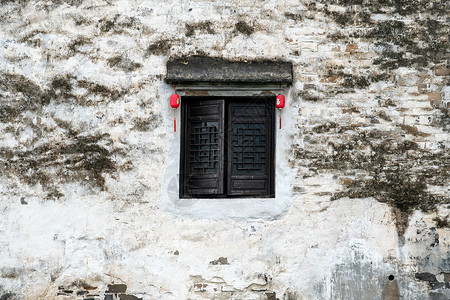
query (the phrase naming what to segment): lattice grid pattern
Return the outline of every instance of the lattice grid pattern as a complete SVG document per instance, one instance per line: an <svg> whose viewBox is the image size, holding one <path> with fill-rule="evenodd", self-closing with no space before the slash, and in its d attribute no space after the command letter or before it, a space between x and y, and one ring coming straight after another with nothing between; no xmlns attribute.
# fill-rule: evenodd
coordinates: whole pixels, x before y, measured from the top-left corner
<svg viewBox="0 0 450 300"><path fill-rule="evenodd" d="M219 137L218 122L191 122L190 143L189 159L190 165L190 172L194 174L209 174L218 172L219 164Z"/></svg>
<svg viewBox="0 0 450 300"><path fill-rule="evenodd" d="M232 168L233 174L239 175L250 174L262 174L265 172L266 162L266 128L264 123L238 123L233 125L232 144Z"/></svg>

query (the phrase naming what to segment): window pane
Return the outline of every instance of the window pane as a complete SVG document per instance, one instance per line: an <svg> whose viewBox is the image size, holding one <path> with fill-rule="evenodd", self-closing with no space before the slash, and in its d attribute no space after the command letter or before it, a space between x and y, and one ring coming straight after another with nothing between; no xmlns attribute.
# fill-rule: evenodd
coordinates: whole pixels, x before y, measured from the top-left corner
<svg viewBox="0 0 450 300"><path fill-rule="evenodd" d="M266 170L266 155L267 151L266 146L266 124L262 123L234 123L232 130L232 173L235 175L260 174L265 174Z"/></svg>
<svg viewBox="0 0 450 300"><path fill-rule="evenodd" d="M213 121L215 122L210 121L202 122L191 122L189 159L190 171L191 174L214 174L218 172L219 166L219 136L218 138L219 130L219 122Z"/></svg>

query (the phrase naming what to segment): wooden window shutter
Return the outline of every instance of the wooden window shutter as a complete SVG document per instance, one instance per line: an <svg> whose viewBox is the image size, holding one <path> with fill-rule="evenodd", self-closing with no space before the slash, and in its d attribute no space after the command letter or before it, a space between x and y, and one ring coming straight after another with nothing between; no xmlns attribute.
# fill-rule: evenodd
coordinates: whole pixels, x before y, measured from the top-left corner
<svg viewBox="0 0 450 300"><path fill-rule="evenodd" d="M255 196L268 196L273 195L274 191L273 173L274 163L274 144L272 131L274 130L274 102L263 98L251 102L233 101L229 103L228 110L228 125L227 131L228 137L227 158L228 163L227 194L233 196L244 195Z"/></svg>
<svg viewBox="0 0 450 300"><path fill-rule="evenodd" d="M224 154L224 99L217 100L202 100L196 101L184 106L184 115L186 122L184 128L184 157L181 158L184 165L183 175L184 181L182 185L183 189L182 194L196 196L207 195L220 195L224 193L224 162L223 158Z"/></svg>

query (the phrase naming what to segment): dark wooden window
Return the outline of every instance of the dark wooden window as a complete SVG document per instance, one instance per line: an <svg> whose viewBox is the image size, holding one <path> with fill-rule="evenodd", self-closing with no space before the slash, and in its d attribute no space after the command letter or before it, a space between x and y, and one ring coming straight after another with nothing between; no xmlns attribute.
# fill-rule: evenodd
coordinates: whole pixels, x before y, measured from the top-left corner
<svg viewBox="0 0 450 300"><path fill-rule="evenodd" d="M180 196L185 198L194 197L200 198L229 197L274 197L274 131L275 97L238 97L219 98L215 97L182 97L182 120L180 178Z"/></svg>

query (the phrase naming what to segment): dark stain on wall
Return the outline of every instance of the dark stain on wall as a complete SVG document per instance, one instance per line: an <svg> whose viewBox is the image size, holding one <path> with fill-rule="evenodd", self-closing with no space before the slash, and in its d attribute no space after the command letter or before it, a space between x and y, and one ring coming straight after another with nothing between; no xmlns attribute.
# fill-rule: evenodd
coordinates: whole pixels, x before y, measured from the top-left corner
<svg viewBox="0 0 450 300"><path fill-rule="evenodd" d="M449 6L446 1L434 0L383 0L376 1L364 0L334 0L328 1L322 0L318 2L325 4L346 6L348 10L347 13L354 11L366 10L378 14L387 12L396 13L402 16L408 16L420 13L432 12L438 15L445 15L445 11L442 10Z"/></svg>
<svg viewBox="0 0 450 300"><path fill-rule="evenodd" d="M244 21L240 21L236 23L235 28L236 31L243 34L248 36L252 34L254 32L254 28L246 22Z"/></svg>
<svg viewBox="0 0 450 300"><path fill-rule="evenodd" d="M70 76L60 76L53 78L53 79L50 85L50 93L53 97L54 98L59 96L63 98L68 98L73 97L75 96L71 93L73 89L71 81L74 78Z"/></svg>
<svg viewBox="0 0 450 300"><path fill-rule="evenodd" d="M50 100L50 96L36 84L22 75L15 74L1 73L0 76L0 88L3 92L0 95L0 121L4 123L10 122L16 118L25 111L35 111L39 110L44 106L49 104ZM10 97L6 96L6 92L14 95L18 95L18 97Z"/></svg>
<svg viewBox="0 0 450 300"><path fill-rule="evenodd" d="M47 88L42 88L38 85L24 76L16 74L0 73L0 88L3 92L0 96L0 121L4 123L12 122L28 111L31 112L40 112L44 106L48 105L52 101L66 104L71 103L83 106L88 106L97 104L89 96L94 95L98 95L109 101L116 100L128 91L108 87L101 84L85 80L81 80L69 75L57 76L53 78ZM87 93L83 95L75 95L73 91L80 88L86 89Z"/></svg>
<svg viewBox="0 0 450 300"><path fill-rule="evenodd" d="M63 194L57 187L63 182L83 182L89 186L105 188L105 180L102 174L115 172L118 168L113 157L114 153L100 144L108 139L108 135L92 136L70 136L70 133L63 141L53 144L46 144L25 150L13 150L6 148L0 148L0 168L6 172L10 177L16 177L24 184L34 185L40 184L47 193L47 199L61 198Z"/></svg>
<svg viewBox="0 0 450 300"><path fill-rule="evenodd" d="M0 297L0 300L11 300L15 298L15 294L13 293L4 293L6 294L2 294Z"/></svg>
<svg viewBox="0 0 450 300"><path fill-rule="evenodd" d="M55 76L52 80L49 87L45 92L53 101L63 103L71 103L83 106L90 106L98 104L89 97L93 95L101 96L103 99L98 101L114 101L118 99L123 95L127 93L127 91L119 89L115 87L108 87L98 83L85 80L84 79L80 80L70 75L64 75L60 76ZM120 65L117 67L126 69L129 68L133 69L140 67L140 64L133 63L127 60L123 61L121 57L116 63ZM87 91L85 94L74 95L73 91L81 88Z"/></svg>
<svg viewBox="0 0 450 300"><path fill-rule="evenodd" d="M402 0L364 1L339 1L334 1L318 1L325 5L319 6L314 3L308 4L308 9L315 14L322 14L331 19L340 26L333 32L329 32L328 37L332 40L352 40L357 39L374 43L379 50L379 56L374 60L374 64L384 69L396 69L400 67L410 67L423 68L432 63L439 63L447 59L447 54L450 47L448 36L447 21L444 13L450 9L449 1ZM414 20L410 25L401 20L387 20L375 21L370 17L374 14L384 14L393 16L397 14ZM331 10L330 5L338 5L345 8L344 12Z"/></svg>
<svg viewBox="0 0 450 300"><path fill-rule="evenodd" d="M436 227L439 228L450 228L450 224L449 219L450 221L450 215L448 215L444 217L437 217L432 220L436 222Z"/></svg>
<svg viewBox="0 0 450 300"><path fill-rule="evenodd" d="M288 19L296 21L302 21L303 19L303 15L299 13L285 12L284 16Z"/></svg>
<svg viewBox="0 0 450 300"><path fill-rule="evenodd" d="M108 59L107 58L107 63L109 67L113 68L115 67L120 69L125 72L131 72L136 70L142 67L142 64L134 62L127 58L123 56L115 56Z"/></svg>
<svg viewBox="0 0 450 300"><path fill-rule="evenodd" d="M319 173L323 170L331 171L338 177L343 176L341 183L343 189L332 196L332 200L340 199L345 197L354 198L361 198L372 197L379 201L390 205L394 215L399 236L402 236L408 226L409 216L416 209L426 212L434 211L438 203L450 203L450 196L436 195L428 191L428 185L444 186L449 176L450 155L449 151L436 154L418 147L416 143L400 138L400 135L393 132L385 132L376 130L370 131L353 126L343 126L333 123L314 127L306 138L320 140L320 135L337 134L342 142L329 143L333 150L332 154L316 151L310 151L294 147L294 156L301 166L308 167L312 173ZM357 134L346 133L355 130Z"/></svg>
<svg viewBox="0 0 450 300"><path fill-rule="evenodd" d="M395 127L389 131L376 129L379 123L393 122L392 110L403 112L394 100L378 98L378 107L374 104L369 112L356 106L342 108L342 113L364 115L367 121L344 124L330 122L302 128L305 147L294 146L294 155L298 166L306 167L308 171L300 176L311 176L323 172L332 172L341 184L341 190L334 193L331 199L372 197L391 206L399 236L403 236L413 210L428 212L435 211L437 204L450 203L450 196L443 194L435 194L429 191L429 186L438 186L445 190L445 185L448 181L450 169L450 155L443 143L435 152L413 142L425 138L430 134L421 131L417 126L399 123L391 124ZM427 93L424 78L429 79L430 69L435 69L434 76L444 76L448 74L446 61L449 49L447 20L445 13L450 7L450 3L445 1L405 0L385 0L377 1L357 0L341 1L314 1L307 5L308 11L303 13L305 18L331 19L337 24L336 29L326 33L329 40L346 42L345 58L352 62L367 58L365 49L359 49L359 43L366 43L372 46L377 55L373 59L373 65L368 73L361 67L360 72L350 73L339 65L326 65L317 71L321 84L304 84L304 88L298 93L303 101L323 102L337 94L352 94L357 89L367 89L372 83L383 82L403 85L393 70L404 67L415 69L421 77L416 85L421 94ZM435 111L429 118L429 124L449 133L450 125L449 111L441 99L442 82L435 92L427 94L431 104L429 109ZM387 15L388 20L371 18L375 14ZM436 225L449 226L440 219L436 219ZM329 143L330 152L318 145ZM345 54L338 47L337 55ZM340 6L345 10L338 9L333 5Z"/></svg>
<svg viewBox="0 0 450 300"><path fill-rule="evenodd" d="M215 30L213 29L213 25L211 21L203 21L205 22L190 23L189 25L189 23L185 25L186 31L186 36L189 37L193 36L198 33L207 34L215 34Z"/></svg>
<svg viewBox="0 0 450 300"><path fill-rule="evenodd" d="M19 42L28 44L29 46L37 48L42 46L42 36L45 34L47 34L47 32L43 30L34 30L30 32L21 37L18 41Z"/></svg>
<svg viewBox="0 0 450 300"><path fill-rule="evenodd" d="M77 299L84 300L96 300L100 298L107 300L141 300L143 299L131 294L126 294L127 285L123 284L108 284L107 290L102 292L96 287L92 286L88 284L83 280L79 280L67 286L59 286L57 296L65 296L69 297L75 294L77 295Z"/></svg>
<svg viewBox="0 0 450 300"><path fill-rule="evenodd" d="M117 13L114 17L106 17L99 20L97 26L101 34L109 34L113 33L116 34L120 34L130 30L141 30L143 26L137 18L133 17L126 17Z"/></svg>
<svg viewBox="0 0 450 300"><path fill-rule="evenodd" d="M150 112L148 117L137 117L133 118L133 130L142 131L150 131L154 129L156 127L163 122L163 119L161 115Z"/></svg>
<svg viewBox="0 0 450 300"><path fill-rule="evenodd" d="M14 278L18 278L23 271L23 268L17 267L1 267L0 270L0 278L8 278L12 279Z"/></svg>
<svg viewBox="0 0 450 300"><path fill-rule="evenodd" d="M172 40L163 39L153 43L148 46L146 51L144 57L147 57L151 55L167 55L172 45Z"/></svg>
<svg viewBox="0 0 450 300"><path fill-rule="evenodd" d="M25 128L30 128L32 133L25 147L16 148L0 147L0 169L9 177L19 179L22 184L41 185L46 194L46 199L57 199L64 196L59 187L62 182L79 182L87 186L94 188L106 189L105 184L104 173L112 174L129 166L118 166L115 161L115 157L126 155L120 151L112 149L112 142L109 135L87 135L82 132L82 128L75 129L73 124L60 119L48 112L44 116L43 109L51 103L77 104L82 106L95 105L89 96L94 95L100 96L102 100L114 101L127 92L85 80L80 80L70 75L54 77L46 89L42 87L21 75L0 73L0 89L4 92L0 93L0 122L5 123L12 123L4 131L17 136ZM63 136L56 141L48 141L46 136L58 129L62 131ZM54 120L56 128L40 124L40 119L44 117ZM74 95L74 90L82 88L87 91L85 95Z"/></svg>
<svg viewBox="0 0 450 300"><path fill-rule="evenodd" d="M210 262L210 265L228 265L229 263L227 257L221 257L216 260Z"/></svg>
<svg viewBox="0 0 450 300"><path fill-rule="evenodd" d="M77 80L77 83L78 87L84 88L88 90L88 94L98 95L103 97L108 101L112 100L116 100L121 96L127 92L124 90L120 90L116 88L107 87L107 86L97 83L85 80Z"/></svg>
<svg viewBox="0 0 450 300"><path fill-rule="evenodd" d="M81 47L88 45L92 45L92 41L90 39L83 36L79 36L70 42L68 46L69 54L74 55L77 53L83 52L79 49L81 49Z"/></svg>
<svg viewBox="0 0 450 300"><path fill-rule="evenodd" d="M436 277L436 275L428 272L423 272L425 273L417 273L416 272L415 277L417 280L426 281L429 283L431 289L435 290L444 289L450 289L450 285L449 278L450 273L446 273L442 274L444 278L444 282L439 282Z"/></svg>
<svg viewBox="0 0 450 300"><path fill-rule="evenodd" d="M103 33L111 31L114 27L117 20L117 17L113 19L112 20L104 18L100 20L98 24L100 32Z"/></svg>

